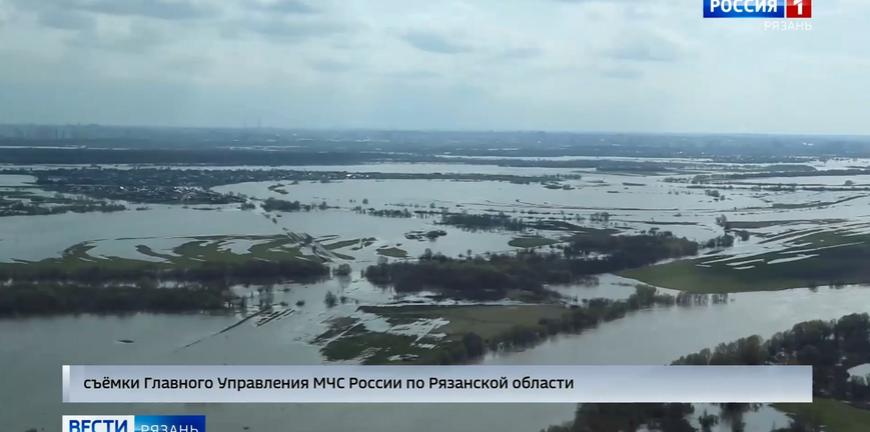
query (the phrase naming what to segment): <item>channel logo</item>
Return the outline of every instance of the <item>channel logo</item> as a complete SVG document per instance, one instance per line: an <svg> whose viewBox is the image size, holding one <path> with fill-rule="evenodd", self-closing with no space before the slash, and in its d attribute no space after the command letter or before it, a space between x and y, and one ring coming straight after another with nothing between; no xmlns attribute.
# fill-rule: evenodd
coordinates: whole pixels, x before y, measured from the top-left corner
<svg viewBox="0 0 870 432"><path fill-rule="evenodd" d="M787 0L786 15L787 18L812 18L812 0Z"/></svg>
<svg viewBox="0 0 870 432"><path fill-rule="evenodd" d="M166 416L63 416L62 432L205 432L205 416L186 415Z"/></svg>
<svg viewBox="0 0 870 432"><path fill-rule="evenodd" d="M812 17L812 0L703 0L704 18L778 18L803 19Z"/></svg>

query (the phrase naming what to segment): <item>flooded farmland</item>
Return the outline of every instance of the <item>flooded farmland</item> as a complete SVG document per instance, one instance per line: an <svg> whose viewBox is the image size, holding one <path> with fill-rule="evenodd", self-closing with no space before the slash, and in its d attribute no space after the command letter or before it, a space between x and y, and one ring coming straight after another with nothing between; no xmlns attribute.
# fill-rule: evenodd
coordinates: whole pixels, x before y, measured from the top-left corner
<svg viewBox="0 0 870 432"><path fill-rule="evenodd" d="M31 262L67 256L74 245L89 245L81 260L122 259L158 262L185 252L191 243L241 255L281 236L306 235L305 251L327 258L331 265L350 264L350 275L309 283L286 283L233 287L234 293L248 300L245 311L177 314L134 313L0 319L0 369L13 384L4 386L2 420L14 430L53 430L61 413L181 412L207 414L211 430L270 430L289 423L298 431L347 429L379 431L491 429L528 432L572 419L574 407L561 405L405 406L352 406L304 405L260 406L235 405L147 406L61 406L59 394L61 364L316 364L327 362L316 339L338 318L351 317L383 332L400 331L399 327L357 308L368 305L442 305L483 303L447 299L424 292L412 296L372 284L359 274L368 266L383 261L412 260L428 251L454 258L521 251L510 242L519 237L546 238L554 243L536 248L545 251L571 236L569 225L530 225L520 230L470 229L443 224L443 214L501 214L528 222L555 221L577 227L614 230L624 234L664 231L702 243L722 234L724 220L741 223L747 234L727 249L710 249L704 260L728 259L740 263L732 271L750 267L755 256L788 251L798 234L850 230L851 236L864 232L870 195L861 189L868 177L799 177L758 179L766 185L796 185L788 188L743 185L741 181L698 184L689 180L699 173L721 173L724 168L692 160L692 174L638 175L590 171L530 169L529 175L566 175L566 179L524 184L500 181L416 180L341 180L325 182L267 181L216 186L212 190L254 202L289 198L321 207L305 212L287 213L240 209L238 205L129 204L128 211L5 217L0 225L0 259L7 262ZM870 312L870 290L859 283L838 288L818 287L729 294L725 301L646 309L577 335L564 334L527 349L490 353L481 362L488 364L664 364L691 352L753 334L768 337L803 320L830 320L849 313ZM553 285L566 304L579 304L591 298L625 299L632 293L636 280L607 273L585 283ZM489 165L447 164L437 165L389 164L341 168L358 172L464 172L499 174L506 170ZM785 424L785 417L770 408L748 417L757 425ZM39 189L30 176L0 175L2 187ZM237 322L267 306L276 311L274 318ZM849 179L853 183L835 190L804 190L800 185L842 185ZM399 217L380 217L365 209L404 211ZM343 300L333 307L323 303L325 292L333 292ZM438 230L445 234L433 239L411 235ZM334 167L293 167L298 170L330 170ZM438 325L413 331L436 333ZM772 266L783 261L763 260L761 265Z"/></svg>

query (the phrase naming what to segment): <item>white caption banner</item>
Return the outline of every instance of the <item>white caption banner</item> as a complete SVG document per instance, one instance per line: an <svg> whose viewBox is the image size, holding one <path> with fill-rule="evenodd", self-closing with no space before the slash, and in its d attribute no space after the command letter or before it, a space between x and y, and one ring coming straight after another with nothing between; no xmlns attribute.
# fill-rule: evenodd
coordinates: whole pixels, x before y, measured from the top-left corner
<svg viewBox="0 0 870 432"><path fill-rule="evenodd" d="M178 366L135 366L79 365L63 367L63 401L71 403L631 403L683 402L688 403L805 403L812 402L812 369L808 366L441 366L228 366L224 365Z"/></svg>

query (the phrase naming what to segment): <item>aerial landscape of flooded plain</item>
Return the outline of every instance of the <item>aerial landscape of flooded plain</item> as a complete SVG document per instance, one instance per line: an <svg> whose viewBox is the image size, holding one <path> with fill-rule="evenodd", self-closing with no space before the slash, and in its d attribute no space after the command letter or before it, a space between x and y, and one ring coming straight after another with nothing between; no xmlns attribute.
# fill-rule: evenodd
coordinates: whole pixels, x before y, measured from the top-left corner
<svg viewBox="0 0 870 432"><path fill-rule="evenodd" d="M62 406L59 392L61 364L609 364L668 364L689 354L754 335L767 339L802 322L870 312L870 272L864 264L870 248L870 158L824 154L743 160L720 154L673 156L498 156L436 154L416 159L381 153L375 159L342 164L290 163L227 165L209 163L124 163L105 151L91 163L55 163L56 154L87 152L80 149L15 149L37 150L31 158L5 164L0 172L0 264L7 296L0 303L0 368L5 374L3 421L13 431L54 430L59 414L129 412L131 406ZM182 406L134 406L134 412L205 413L214 431L269 430L292 421L294 430L473 430L533 431L573 421L576 405L342 405L291 405L271 406L202 404ZM718 406L699 404L684 418L696 428L708 413L719 416L710 430L768 430L788 426L799 410L784 406L749 406L734 417ZM862 367L857 358L848 358L848 370ZM431 275L452 272L443 282ZM96 292L72 285L100 286ZM840 401L835 408L858 410Z"/></svg>
<svg viewBox="0 0 870 432"><path fill-rule="evenodd" d="M524 1L474 0L0 0L0 167L0 432L869 432L870 428L870 75L870 2L855 0L705 0L701 1L575 0Z"/></svg>

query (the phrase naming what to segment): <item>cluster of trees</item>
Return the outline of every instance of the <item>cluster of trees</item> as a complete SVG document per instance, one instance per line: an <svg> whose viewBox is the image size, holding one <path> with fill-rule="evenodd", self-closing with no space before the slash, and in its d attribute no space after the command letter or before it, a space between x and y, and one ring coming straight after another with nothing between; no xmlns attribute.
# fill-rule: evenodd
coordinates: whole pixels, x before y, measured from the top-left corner
<svg viewBox="0 0 870 432"><path fill-rule="evenodd" d="M704 191L706 196L711 197L715 200L718 201L725 200L725 195L721 194L719 190L712 189L708 189Z"/></svg>
<svg viewBox="0 0 870 432"><path fill-rule="evenodd" d="M459 340L452 341L434 352L435 358L427 359L427 363L442 364L452 364L463 363L481 356L488 350L499 350L523 348L534 345L555 334L570 332L576 333L595 327L601 323L615 320L623 317L628 313L657 305L675 305L675 300L673 296L658 293L655 287L640 285L635 288L635 293L625 300L593 299L584 304L570 307L558 318L543 318L535 326L521 325L515 326L508 331L495 337L485 339L473 332L467 333Z"/></svg>
<svg viewBox="0 0 870 432"><path fill-rule="evenodd" d="M329 269L321 263L296 259L279 261L249 260L237 262L225 261L210 261L185 264L144 263L133 266L121 265L113 261L95 262L73 266L42 264L12 264L0 266L0 280L18 282L48 281L63 282L75 282L93 285L110 282L139 282L145 280L163 280L201 282L230 281L270 281L292 279L310 279L328 275Z"/></svg>
<svg viewBox="0 0 870 432"><path fill-rule="evenodd" d="M774 429L772 432L825 432L828 430L818 425L813 424L805 420L801 417L794 417L790 425L786 427Z"/></svg>
<svg viewBox="0 0 870 432"><path fill-rule="evenodd" d="M697 243L685 238L677 237L670 231L654 231L639 235L612 235L606 231L592 231L576 235L562 248L566 258L572 258L586 256L594 252L608 255L605 259L614 269L602 272L607 272L648 265L664 259L673 258L697 254L699 247Z"/></svg>
<svg viewBox="0 0 870 432"><path fill-rule="evenodd" d="M530 254L524 254L519 256L495 255L487 259L480 257L469 260L451 259L442 255L424 256L417 263L406 262L380 263L365 270L365 275L368 280L378 285L393 285L397 292L413 292L425 290L433 290L438 291L449 297L489 300L504 298L509 291L520 291L542 295L541 278L546 278L545 274L538 273L535 269L542 269L543 256L534 256Z"/></svg>
<svg viewBox="0 0 870 432"><path fill-rule="evenodd" d="M195 285L173 288L146 288L126 286L101 287L90 285L68 284L13 284L0 288L0 316L9 315L51 314L58 313L110 313L143 311L160 312L180 312L224 309L229 306L229 298L223 287L200 285Z"/></svg>
<svg viewBox="0 0 870 432"><path fill-rule="evenodd" d="M373 216L381 217L394 218L410 218L414 216L414 214L406 208L401 210L395 209L382 209L378 210L373 208L369 208L367 209L361 206L356 206L353 210L358 213L365 214Z"/></svg>
<svg viewBox="0 0 870 432"><path fill-rule="evenodd" d="M316 209L321 210L325 210L329 208L327 203L325 201L318 204L302 204L298 201L290 201L273 198L268 198L261 205L264 210L268 212L274 211L287 212L310 211Z"/></svg>
<svg viewBox="0 0 870 432"><path fill-rule="evenodd" d="M335 307L338 303L338 298L335 294L330 291L327 291L326 296L325 294L324 302L328 308L330 308Z"/></svg>
<svg viewBox="0 0 870 432"><path fill-rule="evenodd" d="M733 246L735 239L732 235L726 233L721 236L709 240L703 245L707 248L728 248Z"/></svg>
<svg viewBox="0 0 870 432"><path fill-rule="evenodd" d="M768 356L763 345L763 339L759 336L751 336L728 343L723 343L719 345L712 350L708 349L681 357L673 364L686 365L760 365L765 364L768 360Z"/></svg>
<svg viewBox="0 0 870 432"><path fill-rule="evenodd" d="M606 212L595 212L597 213L592 213L589 217L590 222L607 223L609 222L611 217L610 213Z"/></svg>
<svg viewBox="0 0 870 432"><path fill-rule="evenodd" d="M690 420L696 414L695 405L684 403L613 404L588 403L579 405L576 411L574 420L564 425L551 426L540 432L631 432L640 431L681 432L711 432L720 422L728 424L732 432L748 432L746 423L743 419L744 414L750 410L757 408L758 404L731 403L719 404L719 415L705 411L696 416L698 427L694 426ZM797 416L788 427L775 429L771 432L821 432L823 429L810 425ZM717 430L724 430L720 426Z"/></svg>
<svg viewBox="0 0 870 432"><path fill-rule="evenodd" d="M415 231L409 232L405 234L405 238L411 240L423 240L424 238L432 241L436 240L440 237L446 236L447 232L443 230L432 230L428 231ZM421 257L421 259L431 259L433 255L431 250L427 248L425 252Z"/></svg>
<svg viewBox="0 0 870 432"><path fill-rule="evenodd" d="M522 219L511 217L503 213L493 214L450 213L443 215L441 223L469 230L496 230L519 231L525 230L528 226Z"/></svg>
<svg viewBox="0 0 870 432"><path fill-rule="evenodd" d="M333 275L341 277L346 277L350 275L352 271L352 267L347 263L342 263L334 269L333 270Z"/></svg>
<svg viewBox="0 0 870 432"><path fill-rule="evenodd" d="M118 203L93 199L83 196L68 196L58 193L51 196L38 195L29 191L13 190L0 191L0 216L37 215L46 215L61 214L69 212L81 213L92 212L110 212L127 210L125 206Z"/></svg>
<svg viewBox="0 0 870 432"><path fill-rule="evenodd" d="M635 289L635 293L625 300L593 299L580 306L572 306L567 313L558 318L546 318L539 321L539 326L535 328L524 328L518 327L492 343L496 348L521 348L536 344L543 338L560 333L576 333L595 327L601 323L617 320L629 313L657 305L675 305L675 297L658 293L655 287L639 285Z"/></svg>
<svg viewBox="0 0 870 432"><path fill-rule="evenodd" d="M0 280L8 281L0 286L0 315L11 314L150 311L169 312L218 309L225 308L233 299L226 287L232 283L271 282L286 280L308 280L328 276L329 268L320 263L301 260L271 261L250 260L242 262L230 262L212 261L187 265L173 265L154 263L130 266L96 262L81 266L69 267L45 265L9 265L0 267ZM160 281L176 281L172 288L160 288Z"/></svg>
<svg viewBox="0 0 870 432"><path fill-rule="evenodd" d="M69 204L49 206L40 205L18 201L11 202L0 199L0 216L41 215L50 215L61 214L71 212L76 213L99 212L106 213L126 210L125 206L121 204L99 201L85 201L73 204Z"/></svg>
<svg viewBox="0 0 870 432"><path fill-rule="evenodd" d="M44 189L68 194L83 195L99 199L120 200L145 203L227 204L244 202L244 198L236 194L225 194L213 191L202 185L196 177L185 170L173 170L169 169L125 170L80 168L75 169L41 170L33 171L17 170L18 173L28 173L37 177L37 184ZM209 170L213 181L221 176L219 172ZM17 172L10 170L5 172Z"/></svg>
<svg viewBox="0 0 870 432"><path fill-rule="evenodd" d="M303 208L302 204L298 201L291 201L283 200L272 198L268 198L263 202L262 207L265 211L271 211L292 212L301 211Z"/></svg>
<svg viewBox="0 0 870 432"><path fill-rule="evenodd" d="M856 365L870 362L870 316L866 314L852 314L833 321L810 321L799 323L789 330L776 334L765 342L760 336L751 336L682 357L673 363L680 365L732 365L799 364L814 366L814 395L848 401L853 405L864 406L870 399L870 390L866 379L850 378L846 370ZM707 432L722 419L727 419L732 431L741 432L747 430L741 415L753 406L746 404L721 404L721 413L717 416L705 412L698 417L699 430L688 421L694 410L691 404L668 403L664 404L583 404L579 406L573 421L564 425L552 426L541 432L618 432L635 431L645 425L646 429L667 432ZM789 426L776 429L772 432L818 432L826 429L800 416L794 416Z"/></svg>
<svg viewBox="0 0 870 432"><path fill-rule="evenodd" d="M575 414L575 420L569 424L549 427L544 432L635 432L642 426L646 426L646 430L652 430L672 432L697 432L686 418L694 412L694 408L691 404L677 403L653 403L649 404L580 404Z"/></svg>
<svg viewBox="0 0 870 432"><path fill-rule="evenodd" d="M868 170L863 168L834 169L830 170L820 170L804 165L791 166L792 169L783 169L790 166L786 166L772 167L775 168L781 168L782 170L773 169L768 171L750 172L739 172L723 174L707 174L695 176L692 181L693 184L704 184L734 180L741 180L776 177L800 177L809 175L816 176L854 176L867 174ZM797 185L791 184L778 186L792 188Z"/></svg>
<svg viewBox="0 0 870 432"><path fill-rule="evenodd" d="M504 298L511 292L520 292L528 300L543 300L552 294L544 288L544 284L565 284L594 274L607 273L650 264L663 259L695 254L698 249L698 244L665 232L632 236L613 236L601 233L583 234L577 236L564 246L562 253L538 253L526 250L515 255L497 254L486 257L449 258L442 255L423 255L418 262L383 262L365 269L365 278L378 285L393 285L398 292L413 292L425 290L437 291L449 297L488 300ZM589 258L593 251L604 255Z"/></svg>
<svg viewBox="0 0 870 432"><path fill-rule="evenodd" d="M291 170L285 169L262 170L256 169L234 169L218 170L190 168L186 169L156 168L139 167L132 169L89 168L65 168L45 170L10 169L1 171L5 174L20 174L37 176L37 184L51 188L67 185L111 186L115 188L122 186L128 189L143 187L187 187L210 188L215 186L248 182L278 181L295 183L303 181L318 181L324 183L335 181L366 179L373 180L377 179L422 180L432 179L443 180L474 181L544 182L565 179L581 178L579 175L551 176L529 176L504 174L452 173L403 173ZM59 150L67 156L72 155L76 151L70 150ZM279 156L281 152L264 152L270 157ZM11 151L16 149L5 149L0 161ZM252 151L238 152L231 153L250 155ZM281 187L276 185L272 190L280 193ZM320 153L318 157L329 157L328 153ZM237 160L230 165L244 165ZM293 163L282 165L300 165L298 160ZM139 161L131 164L142 164L147 162ZM111 153L121 153L114 150L107 150ZM288 155L299 154L287 151ZM172 154L180 150L171 150ZM264 165L264 163L257 163L253 165ZM87 150L92 153L98 150ZM75 163L69 161L61 163Z"/></svg>
<svg viewBox="0 0 870 432"><path fill-rule="evenodd" d="M674 364L703 365L736 365L791 364L813 365L814 394L860 403L870 403L870 387L864 377L850 377L847 369L870 362L870 316L866 314L851 314L834 321L809 321L796 324L792 329L776 334L765 342L760 336L751 336L729 343L723 343L711 350L707 349L680 358Z"/></svg>

